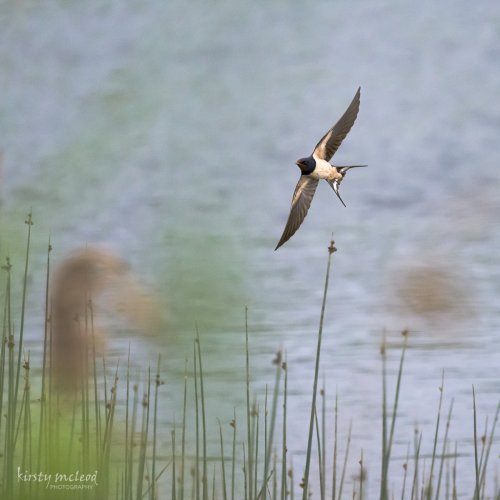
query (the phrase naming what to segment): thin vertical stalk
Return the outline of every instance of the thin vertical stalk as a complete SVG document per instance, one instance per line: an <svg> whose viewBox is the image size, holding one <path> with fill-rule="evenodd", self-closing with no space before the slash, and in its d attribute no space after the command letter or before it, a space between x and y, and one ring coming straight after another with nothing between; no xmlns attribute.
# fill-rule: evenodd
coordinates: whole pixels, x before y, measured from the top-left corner
<svg viewBox="0 0 500 500"><path fill-rule="evenodd" d="M112 434L117 397L118 381L118 373L119 363L117 363L113 384L111 388L111 396L109 402L109 407L105 406L108 410L106 420L105 431L104 433L102 450L100 460L100 470L104 471L102 475L104 476L104 481L100 484L101 490L105 496L108 494L109 482L107 477L109 473L110 458L112 439Z"/></svg>
<svg viewBox="0 0 500 500"><path fill-rule="evenodd" d="M486 437L488 433L488 417L486 417L485 424L485 428L484 432L480 438L481 442L481 452L479 460L479 470L480 476L481 478L481 474L482 466L486 450ZM483 497L484 495L484 491L482 491L482 488L480 484L480 497L482 493Z"/></svg>
<svg viewBox="0 0 500 500"><path fill-rule="evenodd" d="M386 353L385 334L381 348L382 364L382 459L381 464L382 468L381 475L381 481L380 500L387 500L387 467L386 463L387 449L387 385L386 362Z"/></svg>
<svg viewBox="0 0 500 500"><path fill-rule="evenodd" d="M247 469L248 480L247 482L249 490L248 494L250 499L253 499L253 486L252 482L253 472L253 446L251 432L251 415L250 392L250 380L249 357L248 327L248 308L246 305L245 310L245 340L246 362L246 398L247 420L247 448L248 458Z"/></svg>
<svg viewBox="0 0 500 500"><path fill-rule="evenodd" d="M337 466L338 444L338 392L336 392L335 400L334 419L334 439L333 454L332 491L332 500L336 500L336 494L337 472Z"/></svg>
<svg viewBox="0 0 500 500"><path fill-rule="evenodd" d="M263 500L266 500L268 475L269 475L269 466L273 444L277 407L281 377L282 365L282 354L280 350L273 361L276 366L276 370L271 411L271 417L270 421L269 432L266 432L266 445L264 463L264 474L263 478L264 482L263 495ZM267 409L265 414L267 417Z"/></svg>
<svg viewBox="0 0 500 500"><path fill-rule="evenodd" d="M30 401L30 355L28 351L28 355L23 364L23 368L25 371L25 384L23 394L24 406L23 421L23 434L22 457L22 470L32 470L32 463L31 459L32 455L31 424ZM22 490L24 490L25 486L23 482L22 486ZM28 486L30 491L32 486L30 483ZM20 415L21 418L22 411Z"/></svg>
<svg viewBox="0 0 500 500"><path fill-rule="evenodd" d="M15 372L14 350L15 344L13 332L13 327L11 319L11 306L10 273L9 271L8 282L8 340L8 380L7 417L5 435L6 435L4 452L5 460L4 472L6 497L9 498L13 495L13 467L15 448L15 387L14 370Z"/></svg>
<svg viewBox="0 0 500 500"><path fill-rule="evenodd" d="M437 481L435 500L439 500L439 496L442 477L447 445L448 445L448 433L450 425L452 412L453 410L454 400L452 399L450 406L446 423L445 433L443 441L443 445L442 449L440 465L438 476L438 483Z"/></svg>
<svg viewBox="0 0 500 500"><path fill-rule="evenodd" d="M198 349L198 362L199 366L200 386L201 405L202 413L202 422L203 456L203 500L208 500L208 488L207 465L207 442L206 419L205 407L204 388L204 384L202 364L201 353L200 339L199 334L198 327L196 326L197 335L196 342Z"/></svg>
<svg viewBox="0 0 500 500"><path fill-rule="evenodd" d="M486 447L486 450L484 460L480 469L480 486L484 487L486 477L486 473L487 465L495 433L497 423L499 418L500 412L500 403L498 403L496 409L491 430Z"/></svg>
<svg viewBox="0 0 500 500"><path fill-rule="evenodd" d="M53 332L52 309L52 300L49 307L49 316L50 320L49 325L49 375L48 402L48 408L47 443L46 447L47 449L47 462L51 464L53 459L54 441L53 437L54 429L54 422L55 406L53 397L54 387L53 362Z"/></svg>
<svg viewBox="0 0 500 500"><path fill-rule="evenodd" d="M139 403L138 385L137 383L133 385L133 400L132 415L131 426L129 436L130 441L129 446L129 454L128 458L129 462L128 469L129 477L129 481L128 488L130 488L130 497L132 497L131 492L133 488L133 473L134 456L135 442L136 426L138 409Z"/></svg>
<svg viewBox="0 0 500 500"><path fill-rule="evenodd" d="M20 332L18 350L18 356L16 380L15 390L14 413L15 415L15 409L18 392L23 347L24 327L25 316L26 296L28 277L28 269L30 249L31 232L31 228L33 225L32 214L31 209L24 223L28 226L28 231L26 251L22 296L22 300L20 324Z"/></svg>
<svg viewBox="0 0 500 500"><path fill-rule="evenodd" d="M281 500L286 500L287 494L287 397L288 375L286 358L282 365L285 373L284 380L283 404L282 443L282 452L281 491Z"/></svg>
<svg viewBox="0 0 500 500"><path fill-rule="evenodd" d="M94 313L92 300L89 300L88 309L89 307L91 336L92 340L92 362L94 389L94 403L95 425L96 457L99 456L99 451L102 444L101 411L99 398L98 381L96 344L94 322ZM127 465L128 453L128 419L129 387L130 354L130 344L129 349L127 363L127 382L126 405L126 424L125 447L125 462ZM126 465L125 474L125 482L127 485L127 467Z"/></svg>
<svg viewBox="0 0 500 500"><path fill-rule="evenodd" d="M445 498L448 500L450 497L450 463L448 460L446 463L445 486Z"/></svg>
<svg viewBox="0 0 500 500"><path fill-rule="evenodd" d="M159 388L162 383L160 376L160 372L161 354L158 354L158 360L157 369L155 383L155 398L153 420L153 446L152 455L151 494L153 499L157 499L156 484L157 479L156 476L156 460L157 452L156 448L157 444L157 425L158 403L158 398ZM174 451L173 449L174 471L175 471L175 429L174 427L173 443ZM174 488L175 486L175 472L174 473Z"/></svg>
<svg viewBox="0 0 500 500"><path fill-rule="evenodd" d="M129 342L128 350L127 363L126 386L125 413L125 467L124 482L125 500L131 500L132 496L132 472L130 469L130 465L129 456L131 448L130 438L131 434L130 429L130 411L129 407L130 403L130 344ZM98 429L99 429L98 399L96 391L95 399L96 407L96 435L97 443L100 442ZM95 353L94 356L94 378L96 377L95 358ZM94 386L97 392L97 384L95 379ZM95 342L94 345L95 350Z"/></svg>
<svg viewBox="0 0 500 500"><path fill-rule="evenodd" d="M222 428L220 420L218 420L220 438L221 458L221 466L222 480L222 484L223 500L227 500L227 493L226 480L225 465L224 450L223 437Z"/></svg>
<svg viewBox="0 0 500 500"><path fill-rule="evenodd" d="M479 491L480 493L480 482L478 460L477 437L477 417L476 410L475 389L473 384L472 388L473 402L473 408L474 442L474 447L475 469L475 481L474 500L480 500Z"/></svg>
<svg viewBox="0 0 500 500"><path fill-rule="evenodd" d="M316 439L318 451L318 462L319 468L318 466L319 478L319 488L321 500L324 500L325 496L325 491L323 488L324 484L323 477L323 470L321 467L321 457L323 454L323 450L321 446L321 434L319 426L318 417L318 413L316 410L314 413L314 419L316 430Z"/></svg>
<svg viewBox="0 0 500 500"><path fill-rule="evenodd" d="M2 339L0 359L0 431L1 431L3 420L2 416L3 414L4 390L6 354L6 349L9 343L10 331L10 275L11 265L8 256L6 259L6 264L2 266L2 270L6 271L7 274L4 307L4 312L2 330Z"/></svg>
<svg viewBox="0 0 500 500"><path fill-rule="evenodd" d="M184 500L185 474L185 454L186 432L186 417L187 395L187 364L188 362L186 358L185 364L184 381L183 406L182 428L181 445L181 462L180 485L179 484L180 491L180 500Z"/></svg>
<svg viewBox="0 0 500 500"><path fill-rule="evenodd" d="M323 472L321 464L323 451L322 449L321 442L320 427L319 425L317 411L315 411L315 425L317 441L318 460L319 470L320 495L321 500L325 499L324 483L324 479Z"/></svg>
<svg viewBox="0 0 500 500"><path fill-rule="evenodd" d="M429 481L427 489L427 500L430 500L432 495L433 478L433 474L436 455L436 450L437 446L440 423L442 403L444 388L444 370L442 376L442 380L440 388L440 396L438 409L438 413L436 423L432 456L430 469L429 476Z"/></svg>
<svg viewBox="0 0 500 500"><path fill-rule="evenodd" d="M408 443L406 459L405 463L403 465L404 472L402 488L401 496L401 500L404 500L406 484L407 478L409 458L410 448L410 443Z"/></svg>
<svg viewBox="0 0 500 500"><path fill-rule="evenodd" d="M249 499L248 492L248 475L246 457L245 443L243 441L242 445L243 449L243 466L244 486L244 499L247 500L252 500L254 499Z"/></svg>
<svg viewBox="0 0 500 500"><path fill-rule="evenodd" d="M454 459L452 473L452 500L457 500L457 489L456 485L457 471L457 465L458 449L458 445L455 441Z"/></svg>
<svg viewBox="0 0 500 500"><path fill-rule="evenodd" d="M144 395L142 404L143 408L141 436L141 448L138 466L137 483L137 497L138 499L142 498L142 493L144 473L146 462L146 457L148 437L149 423L150 400L151 380L151 369L148 367L148 372L147 389Z"/></svg>
<svg viewBox="0 0 500 500"><path fill-rule="evenodd" d="M311 456L315 415L317 390L318 379L322 337L325 310L331 264L332 254L337 250L332 239L328 251L328 262L327 266L321 311L317 345L316 354L315 369L311 407L310 416L308 442L307 448L305 469L303 483L303 500L307 500L310 464Z"/></svg>
<svg viewBox="0 0 500 500"><path fill-rule="evenodd" d="M40 402L39 436L38 437L37 464L37 469L42 471L41 464L41 457L43 442L43 436L46 434L43 432L44 426L44 420L47 402L46 391L46 367L48 347L49 313L49 290L50 268L50 254L52 250L51 242L49 237L48 247L47 251L46 272L45 301L44 330L43 358L42 363L42 382ZM0 401L2 396L0 394ZM1 414L1 407L0 409L0 416Z"/></svg>
<svg viewBox="0 0 500 500"><path fill-rule="evenodd" d="M320 462L320 468L322 471L322 480L321 489L324 498L326 498L326 393L325 382L323 379L323 387L320 393L322 397L321 424L321 448L322 450Z"/></svg>
<svg viewBox="0 0 500 500"><path fill-rule="evenodd" d="M273 470L272 468L273 474L273 481L272 485L273 487L271 496L272 500L276 500L277 498L277 474L275 473L277 469L277 458L276 451L273 455Z"/></svg>
<svg viewBox="0 0 500 500"><path fill-rule="evenodd" d="M388 500L388 475L391 453L397 415L401 383L405 354L407 346L408 331L404 330L402 334L404 338L404 342L401 354L397 378L394 400L391 419L391 424L387 444L382 445L385 452L382 458L381 498L381 500ZM387 429L385 421L387 417L386 412L386 378L385 355L385 345L383 351L383 396L384 400L383 419L383 438L385 441Z"/></svg>
<svg viewBox="0 0 500 500"><path fill-rule="evenodd" d="M234 500L235 496L235 475L236 453L236 411L234 408L234 415L233 419L230 423L230 425L233 429L232 448L232 454L231 483L231 500Z"/></svg>
<svg viewBox="0 0 500 500"><path fill-rule="evenodd" d="M176 453L175 446L175 425L174 428L171 432L172 448L172 500L176 500L177 496L176 489L176 462L175 457ZM152 500L156 500L156 494L154 488L152 491ZM154 485L156 481L155 475L153 473L152 478L152 485Z"/></svg>
<svg viewBox="0 0 500 500"><path fill-rule="evenodd" d="M194 472L195 490L195 496L196 500L199 500L199 461L200 457L199 444L199 399L198 392L197 357L196 346L197 345L193 344L194 354L193 352L194 366L194 378L195 400L195 427L196 449L195 468Z"/></svg>
<svg viewBox="0 0 500 500"><path fill-rule="evenodd" d="M363 465L363 449L361 449L361 457L359 463L360 467L359 478L359 494L360 500L363 500L363 490L364 474L365 476Z"/></svg>
<svg viewBox="0 0 500 500"><path fill-rule="evenodd" d="M253 480L254 484L253 489L258 499L257 490L257 484L258 464L259 442L259 435L260 413L260 409L258 405L256 400L254 403L252 414L254 423L254 430L253 435L255 439L254 454L254 475Z"/></svg>
<svg viewBox="0 0 500 500"><path fill-rule="evenodd" d="M414 447L415 445L414 466L414 472L412 486L411 496L411 500L418 500L418 478L419 466L420 450L422 438L422 434L420 431L419 435L417 429L415 432L415 440ZM417 435L419 436L417 440Z"/></svg>
<svg viewBox="0 0 500 500"><path fill-rule="evenodd" d="M345 477L348 459L350 447L352 431L352 422L351 420L349 427L349 428L346 447L343 464L341 476L339 485L338 500L342 499L342 494Z"/></svg>

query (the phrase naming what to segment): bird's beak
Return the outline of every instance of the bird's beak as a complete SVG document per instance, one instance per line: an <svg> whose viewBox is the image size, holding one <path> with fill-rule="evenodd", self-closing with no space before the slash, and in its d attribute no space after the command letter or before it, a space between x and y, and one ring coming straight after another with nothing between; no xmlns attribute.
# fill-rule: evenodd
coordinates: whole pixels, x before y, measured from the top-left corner
<svg viewBox="0 0 500 500"><path fill-rule="evenodd" d="M337 180L336 180L332 182L330 181L328 182L343 205L346 207L346 205L342 199L339 192L339 184Z"/></svg>

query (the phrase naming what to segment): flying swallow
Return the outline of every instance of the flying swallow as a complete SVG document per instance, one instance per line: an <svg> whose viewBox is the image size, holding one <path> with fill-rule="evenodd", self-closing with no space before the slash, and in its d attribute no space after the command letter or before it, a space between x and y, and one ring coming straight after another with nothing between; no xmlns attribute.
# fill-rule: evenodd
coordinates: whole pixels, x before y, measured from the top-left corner
<svg viewBox="0 0 500 500"><path fill-rule="evenodd" d="M355 122L360 107L360 89L359 87L352 101L343 115L333 127L327 131L315 147L312 154L308 157L297 160L296 165L301 169L301 176L296 186L292 199L290 214L281 238L275 249L276 250L292 237L302 223L308 211L316 190L319 180L324 179L334 191L343 205L346 206L339 193L339 185L350 168L363 167L367 165L336 166L329 164L330 160L337 150Z"/></svg>

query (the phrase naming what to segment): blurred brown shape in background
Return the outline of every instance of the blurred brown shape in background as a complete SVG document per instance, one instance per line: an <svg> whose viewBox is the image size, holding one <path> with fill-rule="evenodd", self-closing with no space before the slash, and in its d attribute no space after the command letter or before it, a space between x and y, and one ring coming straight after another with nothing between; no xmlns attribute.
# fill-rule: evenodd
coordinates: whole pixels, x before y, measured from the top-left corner
<svg viewBox="0 0 500 500"><path fill-rule="evenodd" d="M109 336L102 326L108 319L125 320L134 331L144 333L158 330L162 324L160 307L150 292L142 286L132 274L126 262L108 250L96 248L86 248L75 251L60 264L54 275L51 304L52 311L53 359L55 384L59 389L73 391L78 390L89 373L89 362L94 354L102 355Z"/></svg>
<svg viewBox="0 0 500 500"><path fill-rule="evenodd" d="M406 312L432 323L452 323L463 320L471 315L473 311L468 296L466 284L461 276L453 270L451 266L444 263L434 261L428 264L410 264L399 270L394 281L394 285L400 308Z"/></svg>

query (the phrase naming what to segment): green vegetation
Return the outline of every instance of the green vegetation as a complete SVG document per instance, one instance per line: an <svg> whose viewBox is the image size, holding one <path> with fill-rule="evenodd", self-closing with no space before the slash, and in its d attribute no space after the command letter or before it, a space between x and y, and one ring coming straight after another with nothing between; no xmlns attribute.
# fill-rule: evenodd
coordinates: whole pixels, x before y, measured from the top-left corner
<svg viewBox="0 0 500 500"><path fill-rule="evenodd" d="M232 416L222 415L216 427L207 418L205 402L208 386L203 369L203 343L197 330L193 343L192 362L186 362L180 426L174 423L171 429L161 427L159 416L163 385L160 355L153 371L149 368L136 376L131 373L130 352L125 366L119 364L111 369L96 353L92 301L88 302L85 317L79 319L88 342L82 356L86 371L77 391L65 392L57 388L53 368L53 343L50 294L50 242L48 247L45 301L45 322L42 357L38 359L40 374L33 381L30 354L24 348L24 335L32 222L31 213L27 219L27 239L20 321L13 317L11 267L8 257L2 269L5 276L0 366L0 499L91 498L204 500L213 499L295 499L301 488L303 500L311 497L325 499L364 498L366 470L362 449L358 456L359 474L353 482L351 491L347 491L346 472L349 460L352 426L344 438L338 434L338 400L336 396L333 423L327 415L325 386L319 389L319 370L323 324L334 245L330 244L317 344L304 470L299 486L288 448L287 425L293 416L289 414L287 357L279 352L274 361L276 367L274 383L261 400L252 393L251 349L248 331L248 314L245 310L246 381L244 389L246 397L245 419L238 421L236 409ZM408 445L401 491L391 491L391 458L398 413L408 336L405 330L392 404L387 387L387 351L384 343L381 348L383 392L382 405L380 500L395 498L418 500L451 499L469 495L475 500L490 498L500 499L500 488L488 473L500 408L499 403L493 420L482 436L478 435L475 395L473 390L472 449L459 452L474 454L474 470L468 474L476 480L468 492L457 492L457 445L448 441L454 401L449 406L443 432L441 419L444 387L444 376L441 385L431 457L422 457L422 433L415 433L413 449ZM218 439L218 453L211 452L208 438L216 435ZM332 429L333 443L327 441L327 428Z"/></svg>

